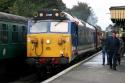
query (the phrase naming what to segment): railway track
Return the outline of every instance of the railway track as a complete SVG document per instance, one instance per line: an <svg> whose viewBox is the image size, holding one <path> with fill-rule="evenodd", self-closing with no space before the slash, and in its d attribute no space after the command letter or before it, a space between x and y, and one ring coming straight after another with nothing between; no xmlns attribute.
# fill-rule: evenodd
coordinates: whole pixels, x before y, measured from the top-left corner
<svg viewBox="0 0 125 83"><path fill-rule="evenodd" d="M20 77L18 80L9 83L40 83L42 81L46 80L47 79L57 74L58 73L65 69L66 67L59 66L58 68L56 67L55 69L53 69L53 71L47 71L45 72L45 71L44 72L41 70L41 72L36 72L36 73L29 75L28 76ZM56 71L54 71L56 69ZM54 72L53 71L54 71Z"/></svg>
<svg viewBox="0 0 125 83"><path fill-rule="evenodd" d="M69 67L57 74L52 77L47 79L47 80L42 81L39 83L48 83L59 77L64 74L68 72L74 68L85 62L89 60L100 53L101 52L99 52L95 54L89 57L88 57L85 59Z"/></svg>
<svg viewBox="0 0 125 83"><path fill-rule="evenodd" d="M36 72L32 74L22 77L21 77L17 80L9 83L41 83L39 82L43 83L47 83L52 80L67 72L71 70L73 68L88 60L96 55L96 54L92 56L91 55L93 54L89 54L90 56L89 57L85 57L83 61L82 59L80 62L75 61L73 65L73 63L70 65L66 67L64 66L65 67L59 66L53 69L50 70L52 71L45 71L41 69L38 71L40 72ZM41 73L40 71L41 70Z"/></svg>
<svg viewBox="0 0 125 83"><path fill-rule="evenodd" d="M35 82L36 83L37 79L38 79L36 75L37 74L31 74L31 75L19 78L17 81L11 82L9 83L34 83Z"/></svg>

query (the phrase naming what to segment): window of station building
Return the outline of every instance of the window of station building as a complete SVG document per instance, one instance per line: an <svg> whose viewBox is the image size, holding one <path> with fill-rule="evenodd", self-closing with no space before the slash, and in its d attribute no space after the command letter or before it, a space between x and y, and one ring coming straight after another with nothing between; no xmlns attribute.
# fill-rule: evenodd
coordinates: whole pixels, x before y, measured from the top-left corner
<svg viewBox="0 0 125 83"><path fill-rule="evenodd" d="M15 43L19 41L18 36L18 26L14 25L12 27L12 42Z"/></svg>
<svg viewBox="0 0 125 83"><path fill-rule="evenodd" d="M8 41L8 28L6 24L2 24L1 26L0 24L0 42L3 43L7 43Z"/></svg>

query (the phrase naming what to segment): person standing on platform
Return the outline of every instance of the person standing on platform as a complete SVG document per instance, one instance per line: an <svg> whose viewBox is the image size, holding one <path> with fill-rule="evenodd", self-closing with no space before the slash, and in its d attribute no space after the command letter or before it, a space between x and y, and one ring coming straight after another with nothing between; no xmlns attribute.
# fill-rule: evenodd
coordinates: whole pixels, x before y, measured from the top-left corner
<svg viewBox="0 0 125 83"><path fill-rule="evenodd" d="M118 51L117 58L118 63L120 66L121 60L122 55L123 57L124 49L124 43L122 39L120 38L122 37L121 34L116 34L116 37L119 39L120 43L120 47Z"/></svg>
<svg viewBox="0 0 125 83"><path fill-rule="evenodd" d="M114 31L112 31L112 36L107 38L106 41L107 45L106 43L107 47L107 49L109 57L109 65L111 69L114 68L112 69L116 70L117 62L117 54L120 47L120 43L118 38L116 36L116 32Z"/></svg>
<svg viewBox="0 0 125 83"><path fill-rule="evenodd" d="M106 38L104 34L101 35L103 36L99 39L101 39L102 51L102 65L105 65L105 60L106 54L107 56L107 65L109 61L109 58L107 53L106 44Z"/></svg>

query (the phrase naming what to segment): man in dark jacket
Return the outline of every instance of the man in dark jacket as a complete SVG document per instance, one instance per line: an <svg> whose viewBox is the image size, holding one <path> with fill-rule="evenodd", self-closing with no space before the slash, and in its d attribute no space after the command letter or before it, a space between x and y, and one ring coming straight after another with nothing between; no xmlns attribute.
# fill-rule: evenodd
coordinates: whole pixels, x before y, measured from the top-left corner
<svg viewBox="0 0 125 83"><path fill-rule="evenodd" d="M107 38L106 41L107 49L109 56L109 64L111 69L114 68L112 69L116 70L117 60L117 54L120 47L120 43L118 38L116 37L116 33L114 30L112 33L112 36Z"/></svg>
<svg viewBox="0 0 125 83"><path fill-rule="evenodd" d="M124 47L124 43L121 37L123 36L120 34L116 34L116 36L119 40L120 44L120 47L117 55L118 59L117 57L118 61L117 59L119 66L121 62L121 58L123 55Z"/></svg>

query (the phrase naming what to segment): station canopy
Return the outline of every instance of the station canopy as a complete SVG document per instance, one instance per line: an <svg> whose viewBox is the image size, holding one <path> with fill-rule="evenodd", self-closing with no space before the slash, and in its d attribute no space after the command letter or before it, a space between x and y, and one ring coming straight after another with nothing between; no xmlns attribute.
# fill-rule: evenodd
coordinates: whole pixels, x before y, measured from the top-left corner
<svg viewBox="0 0 125 83"><path fill-rule="evenodd" d="M118 21L125 21L125 6L113 6L111 7L110 8L111 19L113 23L114 21L114 23Z"/></svg>
<svg viewBox="0 0 125 83"><path fill-rule="evenodd" d="M110 7L111 21L115 24L113 29L120 32L121 33L123 33L125 37L125 6L113 6L111 7Z"/></svg>

